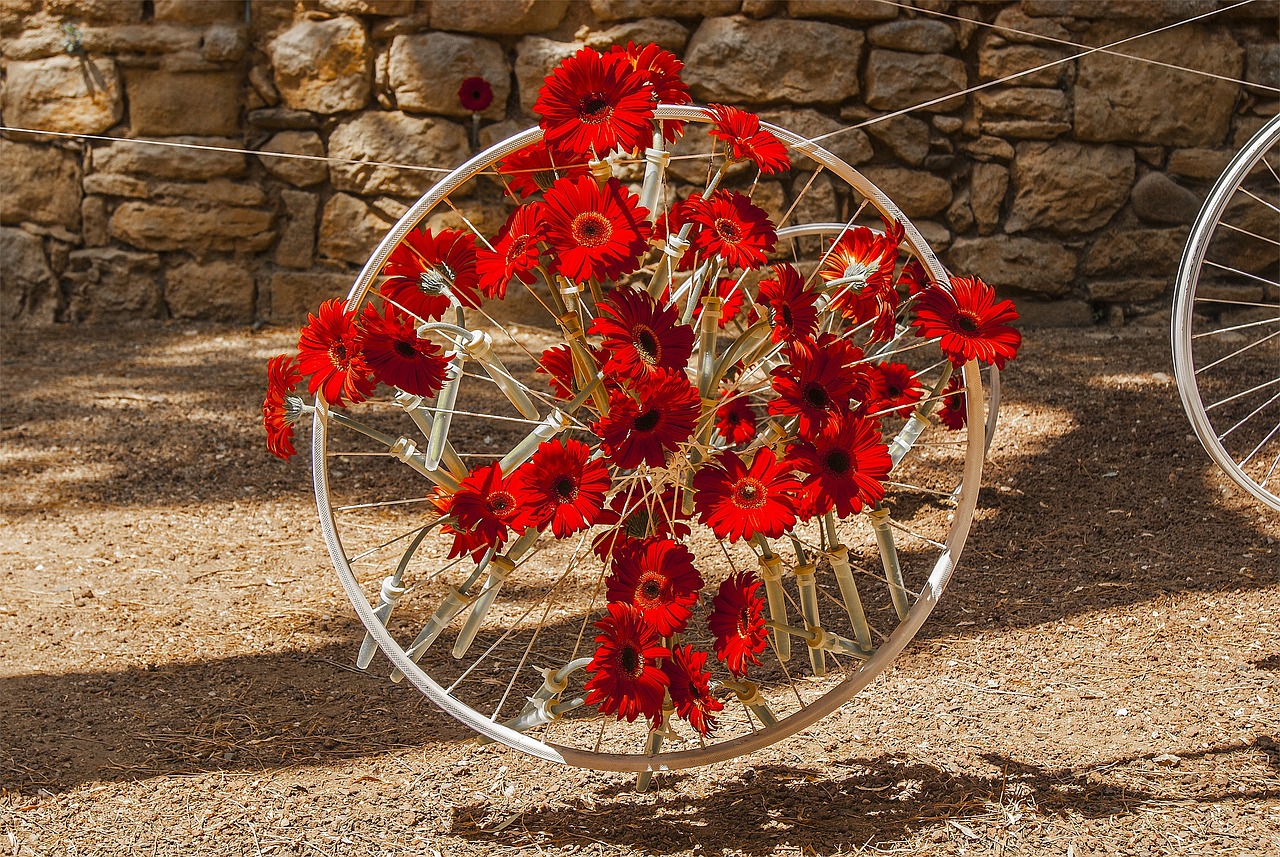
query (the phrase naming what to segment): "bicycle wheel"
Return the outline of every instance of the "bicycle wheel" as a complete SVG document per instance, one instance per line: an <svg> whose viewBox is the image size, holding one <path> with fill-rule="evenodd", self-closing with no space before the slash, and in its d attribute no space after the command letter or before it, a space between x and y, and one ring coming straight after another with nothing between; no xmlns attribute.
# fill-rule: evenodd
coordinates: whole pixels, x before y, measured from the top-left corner
<svg viewBox="0 0 1280 857"><path fill-rule="evenodd" d="M1237 484L1270 507L1280 512L1280 117L1274 117L1236 155L1212 189L1192 229L1177 275L1171 331L1175 374L1182 403L1201 442L1211 457Z"/></svg>
<svg viewBox="0 0 1280 857"><path fill-rule="evenodd" d="M691 190L656 149L638 163L619 158L594 170L635 180L657 226L672 226L666 242L654 241L639 270L612 290L514 281L504 300L451 306L450 322L421 325L453 353L450 380L432 402L385 387L349 407L314 406L312 461L320 522L333 564L368 635L360 663L367 666L375 645L427 698L483 736L543 759L602 770L646 772L708 764L768 746L817 722L866 687L910 642L938 601L955 567L973 518L984 453L983 375L974 359L958 367L940 353L938 337L918 336L907 320L915 297L894 297L873 322L852 322L844 309L872 275L852 255L833 276L831 261L845 236L896 247L888 264L893 278L948 285L948 275L913 225L889 199L841 159L786 129L765 126L810 167L779 182L735 178L712 141L682 163L681 176L699 162L709 177L767 212L777 231L767 268L729 275L724 256L713 253L682 266L677 203ZM674 374L698 390L694 437L656 458L610 467L608 490L599 495L616 516L587 526L528 528L492 550L457 549L457 536L442 535L458 485L495 461L504 477L550 447L563 458L582 440L593 452L579 462L601 461L609 399L603 390L601 317L620 314L620 293L656 312L675 313L685 341ZM876 411L864 415L888 469L881 482L886 495L728 538L693 497L735 457L753 467L797 441L796 419L784 408L768 411L793 357L770 334L789 317L761 294L787 278L820 284L810 329L846 357L849 375L878 388ZM612 590L633 560L650 572L675 551L688 586L678 600L683 611L652 645L697 664L698 681L676 693L669 682L660 713L629 720L605 703L589 703L604 667L592 671L609 642ZM387 284L388 259L427 228L457 227L484 243L507 214L486 197L504 166L535 150L543 135L536 127L491 147L450 173L410 209L375 250L348 297L347 310L396 301ZM735 441L720 408L737 398L759 427ZM655 119L706 125L714 117L706 108L662 105ZM621 553L617 539L643 540L664 532L662 554ZM423 267L422 286L458 274L438 260ZM542 188L567 171L545 167ZM740 622L727 635L716 628L727 616Z"/></svg>

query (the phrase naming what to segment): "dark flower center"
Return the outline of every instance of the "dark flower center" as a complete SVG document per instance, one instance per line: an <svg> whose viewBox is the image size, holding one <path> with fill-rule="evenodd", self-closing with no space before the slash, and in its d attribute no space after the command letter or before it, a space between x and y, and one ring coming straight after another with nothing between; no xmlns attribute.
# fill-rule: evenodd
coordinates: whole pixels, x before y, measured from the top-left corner
<svg viewBox="0 0 1280 857"><path fill-rule="evenodd" d="M715 230L720 239L726 243L735 244L739 242L743 239L742 229L738 223L728 218L717 218L714 223Z"/></svg>
<svg viewBox="0 0 1280 857"><path fill-rule="evenodd" d="M902 396L904 391L900 388L890 383L887 389L887 397L890 399L896 399Z"/></svg>
<svg viewBox="0 0 1280 857"><path fill-rule="evenodd" d="M330 346L329 353L332 364L341 369L345 369L349 361L348 351L344 343L338 342Z"/></svg>
<svg viewBox="0 0 1280 857"><path fill-rule="evenodd" d="M849 455L845 450L830 450L825 457L824 464L826 470L833 474L842 475L849 471L851 467L852 461Z"/></svg>
<svg viewBox="0 0 1280 857"><path fill-rule="evenodd" d="M608 218L599 212L590 211L581 213L574 218L571 225L571 234L575 241L583 247L597 247L607 242L612 234L612 223Z"/></svg>
<svg viewBox="0 0 1280 857"><path fill-rule="evenodd" d="M642 575L637 590L638 594L651 603L658 603L663 590L663 578L657 571L647 570Z"/></svg>
<svg viewBox="0 0 1280 857"><path fill-rule="evenodd" d="M772 307L773 319L774 326L783 326L788 328L792 327L794 323L793 316L791 309L787 304Z"/></svg>
<svg viewBox="0 0 1280 857"><path fill-rule="evenodd" d="M653 430L658 424L661 418L661 412L659 408L655 407L642 413L635 418L633 425L635 430L641 432L648 432Z"/></svg>
<svg viewBox="0 0 1280 857"><path fill-rule="evenodd" d="M831 405L831 399L824 386L817 383L811 383L805 386L802 396L805 402L813 408L819 410L827 410Z"/></svg>
<svg viewBox="0 0 1280 857"><path fill-rule="evenodd" d="M955 325L962 331L967 334L975 334L979 332L980 328L975 318L970 313L958 313L955 318Z"/></svg>
<svg viewBox="0 0 1280 857"><path fill-rule="evenodd" d="M758 509L765 504L767 497L766 487L758 480L747 476L734 485L732 499L739 508L749 510Z"/></svg>
<svg viewBox="0 0 1280 857"><path fill-rule="evenodd" d="M393 347L394 351L403 358L408 359L412 359L417 357L418 353L413 343L406 340L397 340Z"/></svg>
<svg viewBox="0 0 1280 857"><path fill-rule="evenodd" d="M622 648L618 656L618 662L623 671L632 678L638 678L643 674L645 662L644 655L633 646L629 645Z"/></svg>
<svg viewBox="0 0 1280 857"><path fill-rule="evenodd" d="M661 343L655 332L642 324L634 329L632 335L632 342L641 360L650 365L659 365L661 356Z"/></svg>
<svg viewBox="0 0 1280 857"><path fill-rule="evenodd" d="M529 242L529 235L522 235L512 240L506 254L506 258L508 262L515 261L526 254Z"/></svg>
<svg viewBox="0 0 1280 857"><path fill-rule="evenodd" d="M506 517L515 511L515 501L513 496L509 493L504 491L500 492L496 492L488 496L487 501L489 511L495 516L499 518Z"/></svg>
<svg viewBox="0 0 1280 857"><path fill-rule="evenodd" d="M750 635L751 625L751 611L749 605L745 604L740 610L738 618L737 635L741 638L745 639Z"/></svg>
<svg viewBox="0 0 1280 857"><path fill-rule="evenodd" d="M559 499L563 502L571 502L577 497L577 486L575 481L568 475L557 477L553 484L553 490Z"/></svg>
<svg viewBox="0 0 1280 857"><path fill-rule="evenodd" d="M594 93L585 97L580 101L578 111L580 120L585 123L598 124L605 122L611 117L613 111L610 102L600 93Z"/></svg>

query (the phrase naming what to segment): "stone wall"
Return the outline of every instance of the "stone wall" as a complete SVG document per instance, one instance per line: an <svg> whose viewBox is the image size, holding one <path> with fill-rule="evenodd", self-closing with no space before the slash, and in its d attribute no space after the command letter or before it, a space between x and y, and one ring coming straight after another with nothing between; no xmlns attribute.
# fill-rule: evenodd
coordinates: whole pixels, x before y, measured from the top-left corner
<svg viewBox="0 0 1280 857"><path fill-rule="evenodd" d="M345 293L371 249L434 175L360 164L362 160L454 167L468 156L471 119L455 97L461 80L478 74L492 83L497 97L482 117L481 144L533 124L529 108L545 73L581 45L653 41L681 55L696 100L738 103L803 133L819 134L1063 58L1069 50L1051 39L1104 45L1225 4L1210 0L1023 0L1016 2L914 0L915 10L873 0L39 0L0 0L4 125L120 138L90 142L8 133L0 142L0 321L107 323L157 317L294 324L324 297ZM1157 314L1166 303L1183 242L1205 192L1234 150L1278 109L1273 92L1104 53L1095 53L834 138L831 146L898 201L955 270L979 274L1018 300L1029 322L1078 324ZM1273 87L1280 86L1280 3L1265 1L1124 45L1119 50ZM132 143L128 138L333 158L325 162ZM999 24L1016 34L927 14L926 10Z"/></svg>

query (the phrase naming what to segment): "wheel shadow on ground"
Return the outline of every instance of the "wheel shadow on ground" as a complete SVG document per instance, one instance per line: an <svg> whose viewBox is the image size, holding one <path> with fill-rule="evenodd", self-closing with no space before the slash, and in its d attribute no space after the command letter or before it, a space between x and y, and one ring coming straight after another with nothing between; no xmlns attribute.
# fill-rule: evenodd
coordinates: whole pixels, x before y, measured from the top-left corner
<svg viewBox="0 0 1280 857"><path fill-rule="evenodd" d="M351 666L356 649L343 643L315 649L143 666L135 669L0 678L0 699L4 700L4 729L0 731L0 792L66 791L86 782L128 780L219 771L260 771L291 766L330 763L343 758L364 757L436 743L469 741L475 734L436 710L413 686L388 681L389 665L380 657L367 674Z"/></svg>
<svg viewBox="0 0 1280 857"><path fill-rule="evenodd" d="M981 849L1000 844L963 823L967 819L983 819L983 826L1031 809L1044 816L1069 816L1090 819L1131 813L1144 803L1171 799L1169 793L1130 787L1104 773L1120 766L1151 763L1151 756L1129 756L1081 768L1051 768L1019 763L994 755L983 756L991 773L973 774L945 769L894 753L829 761L825 769L769 765L747 770L742 776L719 782L712 794L695 799L668 789L686 774L657 775L658 791L650 796L623 795L624 789L605 789L592 800L579 799L564 807L523 812L517 819L495 819L489 806L478 803L454 808L452 834L509 848L595 843L628 846L652 855L666 855L702 846L709 852L726 849L749 854L775 854L782 846L823 853L901 841L919 829L934 828L944 818L957 823L956 832ZM1280 781L1268 788L1219 787L1206 783L1181 787L1178 801L1205 805L1280 799ZM1189 764L1203 757L1224 758L1265 752L1270 766L1280 770L1280 753L1274 740L1264 736L1251 744L1233 744L1188 751L1180 757Z"/></svg>

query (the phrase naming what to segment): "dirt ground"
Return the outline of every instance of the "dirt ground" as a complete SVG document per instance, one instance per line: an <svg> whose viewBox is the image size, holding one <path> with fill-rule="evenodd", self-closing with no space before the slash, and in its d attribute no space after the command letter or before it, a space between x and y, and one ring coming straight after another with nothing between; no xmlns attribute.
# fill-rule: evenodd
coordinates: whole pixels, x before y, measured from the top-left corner
<svg viewBox="0 0 1280 857"><path fill-rule="evenodd" d="M287 465L266 455L259 418L266 358L291 346L295 332L157 326L116 330L55 330L4 337L0 444L0 854L554 855L997 854L1280 855L1280 519L1235 489L1198 448L1176 398L1165 328L1029 332L1023 354L1004 374L1005 399L968 548L940 607L906 653L859 698L813 730L726 765L657 776L657 790L636 796L626 776L558 768L470 740L470 734L408 688L352 668L361 631L340 590L319 535L305 456Z"/></svg>

